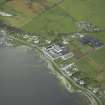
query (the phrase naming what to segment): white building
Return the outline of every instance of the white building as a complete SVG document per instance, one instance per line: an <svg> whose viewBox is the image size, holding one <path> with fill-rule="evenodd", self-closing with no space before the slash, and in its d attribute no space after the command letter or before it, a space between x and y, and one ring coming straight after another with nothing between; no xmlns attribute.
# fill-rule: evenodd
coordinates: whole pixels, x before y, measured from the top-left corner
<svg viewBox="0 0 105 105"><path fill-rule="evenodd" d="M0 10L0 15L2 16L6 16L9 17L14 15L10 14L9 14L5 12L1 12Z"/></svg>

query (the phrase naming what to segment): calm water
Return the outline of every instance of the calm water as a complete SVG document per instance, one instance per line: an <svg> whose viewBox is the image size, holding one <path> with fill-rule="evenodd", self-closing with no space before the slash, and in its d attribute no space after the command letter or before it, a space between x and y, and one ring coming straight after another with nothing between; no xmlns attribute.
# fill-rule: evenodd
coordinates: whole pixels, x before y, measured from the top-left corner
<svg viewBox="0 0 105 105"><path fill-rule="evenodd" d="M0 49L0 105L86 105L87 101L83 97L78 94L72 94L68 93L65 89L61 88L61 87L58 81L53 75L49 74L48 70L42 60L37 56L29 52L26 52L26 50L22 48L12 49L2 49L4 48Z"/></svg>

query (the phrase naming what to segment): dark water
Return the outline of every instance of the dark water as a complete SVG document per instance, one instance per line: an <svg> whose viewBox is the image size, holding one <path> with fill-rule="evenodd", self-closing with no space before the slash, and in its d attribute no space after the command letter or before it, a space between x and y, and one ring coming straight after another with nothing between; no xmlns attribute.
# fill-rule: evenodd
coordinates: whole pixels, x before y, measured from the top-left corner
<svg viewBox="0 0 105 105"><path fill-rule="evenodd" d="M18 48L16 49L0 49L0 105L86 105L87 101L83 97L78 94L72 94L68 93L65 89L62 89L59 83L54 76L50 75L48 71L49 71L46 67L42 60L37 56L26 52L23 48Z"/></svg>

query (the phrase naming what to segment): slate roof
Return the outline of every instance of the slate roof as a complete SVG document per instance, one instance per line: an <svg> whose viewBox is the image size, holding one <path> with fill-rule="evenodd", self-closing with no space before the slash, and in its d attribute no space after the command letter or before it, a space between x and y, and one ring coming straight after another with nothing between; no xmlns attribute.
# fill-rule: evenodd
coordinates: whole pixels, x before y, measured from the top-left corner
<svg viewBox="0 0 105 105"><path fill-rule="evenodd" d="M101 41L96 38L89 36L85 36L79 39L82 44L87 44L95 48L102 47L104 45Z"/></svg>

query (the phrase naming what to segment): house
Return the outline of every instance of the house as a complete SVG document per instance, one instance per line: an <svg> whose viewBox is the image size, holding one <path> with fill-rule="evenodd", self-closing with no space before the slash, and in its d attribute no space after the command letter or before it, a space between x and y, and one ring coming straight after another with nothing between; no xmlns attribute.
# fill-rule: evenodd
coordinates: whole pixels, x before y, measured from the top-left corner
<svg viewBox="0 0 105 105"><path fill-rule="evenodd" d="M84 85L85 84L84 80L80 80L80 83L79 81L80 85Z"/></svg>
<svg viewBox="0 0 105 105"><path fill-rule="evenodd" d="M55 52L59 53L62 52L62 47L61 47L58 45L54 44L53 49L54 47Z"/></svg>
<svg viewBox="0 0 105 105"><path fill-rule="evenodd" d="M13 16L13 15L3 12L0 11L0 15L3 16L7 16L8 17Z"/></svg>
<svg viewBox="0 0 105 105"><path fill-rule="evenodd" d="M51 59L55 59L60 58L64 60L66 60L72 57L73 57L73 53L66 47L65 48L64 44L60 43L56 43L56 44L49 45L48 47L44 48L43 49L45 53L49 56L50 56Z"/></svg>
<svg viewBox="0 0 105 105"><path fill-rule="evenodd" d="M50 40L46 40L46 43L49 44L52 42Z"/></svg>
<svg viewBox="0 0 105 105"><path fill-rule="evenodd" d="M98 39L91 36L84 35L86 36L79 38L79 40L82 44L86 44L94 48L100 48L104 46L104 44L99 40Z"/></svg>
<svg viewBox="0 0 105 105"><path fill-rule="evenodd" d="M61 70L69 76L72 76L79 71L75 64L73 63L69 64L68 65L66 64L67 65L64 64L59 65L61 66Z"/></svg>
<svg viewBox="0 0 105 105"><path fill-rule="evenodd" d="M93 90L93 94L94 92L95 94L99 92L100 89L98 88L94 88Z"/></svg>

